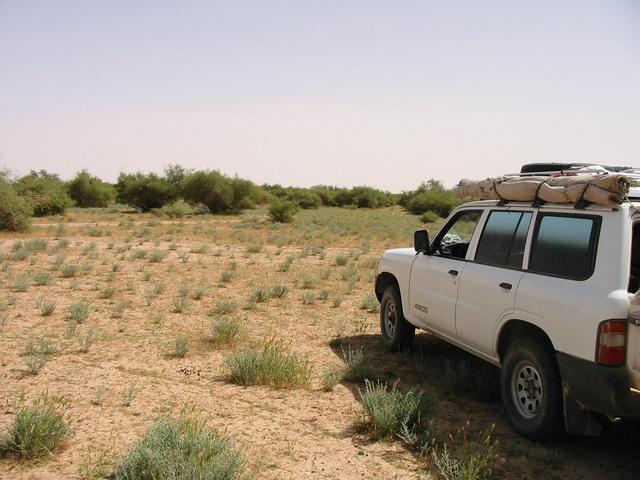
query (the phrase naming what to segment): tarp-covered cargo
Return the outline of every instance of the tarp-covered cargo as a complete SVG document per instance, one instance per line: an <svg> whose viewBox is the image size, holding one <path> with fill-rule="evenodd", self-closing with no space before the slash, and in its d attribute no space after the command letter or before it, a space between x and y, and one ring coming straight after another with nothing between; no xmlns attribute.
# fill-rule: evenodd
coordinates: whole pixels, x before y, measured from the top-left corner
<svg viewBox="0 0 640 480"><path fill-rule="evenodd" d="M488 200L521 201L538 201L563 204L568 203L578 204L587 202L611 207L621 204L625 199L629 191L630 180L627 176L620 174L588 174L584 175L500 177L477 181L463 179L454 189L455 195L459 198L467 198L471 197Z"/></svg>

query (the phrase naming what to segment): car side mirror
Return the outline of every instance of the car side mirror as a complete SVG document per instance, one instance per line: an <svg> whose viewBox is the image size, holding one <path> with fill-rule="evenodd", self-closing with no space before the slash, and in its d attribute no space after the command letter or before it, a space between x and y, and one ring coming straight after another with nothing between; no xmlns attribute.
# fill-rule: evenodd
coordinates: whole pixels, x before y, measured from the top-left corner
<svg viewBox="0 0 640 480"><path fill-rule="evenodd" d="M426 255L430 254L429 236L427 230L419 230L414 232L414 247L417 253L422 253Z"/></svg>

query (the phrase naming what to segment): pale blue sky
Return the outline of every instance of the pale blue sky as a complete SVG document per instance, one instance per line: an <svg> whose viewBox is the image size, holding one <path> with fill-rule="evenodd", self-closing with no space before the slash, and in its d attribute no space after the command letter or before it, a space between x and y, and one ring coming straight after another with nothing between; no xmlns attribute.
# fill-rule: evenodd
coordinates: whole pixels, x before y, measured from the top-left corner
<svg viewBox="0 0 640 480"><path fill-rule="evenodd" d="M521 163L536 161L585 161L640 165L640 0L512 1L208 1L0 1L0 163L22 174L31 168L52 170L68 178L82 167L113 181L120 170L161 170L168 162L196 168L215 168L260 182L305 185L324 183L342 185L367 184L395 191L413 188L422 180L433 176L453 185L461 176L482 177L518 170Z"/></svg>

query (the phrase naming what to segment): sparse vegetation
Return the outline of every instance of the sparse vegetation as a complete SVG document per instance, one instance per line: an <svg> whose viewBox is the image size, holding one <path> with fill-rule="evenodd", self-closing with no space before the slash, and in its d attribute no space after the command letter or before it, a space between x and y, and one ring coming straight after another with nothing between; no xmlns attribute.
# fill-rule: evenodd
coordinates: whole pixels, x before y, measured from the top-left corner
<svg viewBox="0 0 640 480"><path fill-rule="evenodd" d="M228 439L207 428L202 420L195 418L183 418L175 419L163 417L150 427L143 438L127 453L112 475L115 480L136 480L159 479L189 480L193 479L228 480L242 480L245 467L245 462L242 454Z"/></svg>
<svg viewBox="0 0 640 480"><path fill-rule="evenodd" d="M349 344L346 349L341 346L342 357L345 363L345 378L350 381L360 381L365 380L369 373L369 363L363 352L363 346L358 349L353 349Z"/></svg>
<svg viewBox="0 0 640 480"><path fill-rule="evenodd" d="M69 312L72 319L73 319L78 323L83 323L88 317L91 311L91 305L87 302L82 301L74 303L69 306Z"/></svg>
<svg viewBox="0 0 640 480"><path fill-rule="evenodd" d="M32 405L22 405L18 407L14 421L6 435L0 439L0 457L12 455L16 455L26 460L44 456L55 452L62 443L70 434L70 429L64 403L59 398L43 395L36 399Z"/></svg>
<svg viewBox="0 0 640 480"><path fill-rule="evenodd" d="M211 334L213 343L217 345L228 345L236 343L240 339L244 332L245 327L243 321L236 317L225 315L213 320L211 324Z"/></svg>
<svg viewBox="0 0 640 480"><path fill-rule="evenodd" d="M273 342L259 348L246 348L232 353L225 358L225 363L230 373L230 377L233 382L242 385L267 385L277 388L300 388L309 384L311 376L311 366L308 360L295 354L286 352L281 344Z"/></svg>
<svg viewBox="0 0 640 480"><path fill-rule="evenodd" d="M372 430L377 436L390 437L398 435L404 430L415 431L420 430L434 411L435 403L434 399L414 390L410 390L405 393L399 391L395 385L389 388L383 383L365 380L365 390L360 392L365 412L365 417Z"/></svg>

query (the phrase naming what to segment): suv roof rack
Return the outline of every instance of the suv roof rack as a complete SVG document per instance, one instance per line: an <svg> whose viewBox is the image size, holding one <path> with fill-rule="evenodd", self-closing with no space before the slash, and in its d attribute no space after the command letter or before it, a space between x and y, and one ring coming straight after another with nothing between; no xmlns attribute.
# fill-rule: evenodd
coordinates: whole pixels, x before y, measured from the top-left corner
<svg viewBox="0 0 640 480"><path fill-rule="evenodd" d="M532 175L568 174L573 173L590 173L599 172L603 173L608 172L622 173L631 170L638 170L631 167L623 166L613 166L600 164L580 163L560 163L553 162L549 163L536 163L524 164L521 168L519 176Z"/></svg>

